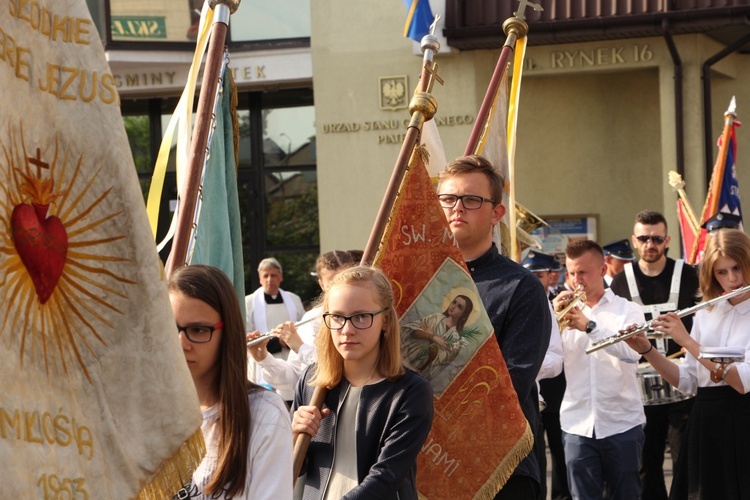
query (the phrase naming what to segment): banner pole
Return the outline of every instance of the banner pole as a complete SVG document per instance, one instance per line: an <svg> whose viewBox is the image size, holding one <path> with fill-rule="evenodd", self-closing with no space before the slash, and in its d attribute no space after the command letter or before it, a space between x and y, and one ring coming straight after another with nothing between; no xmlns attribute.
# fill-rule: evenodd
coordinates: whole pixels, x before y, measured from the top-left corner
<svg viewBox="0 0 750 500"><path fill-rule="evenodd" d="M207 142L211 125L215 97L218 87L218 80L224 56L224 48L230 15L236 11L239 6L239 0L210 0L209 5L214 11L214 16L199 97L195 123L192 136L184 189L178 207L177 226L171 251L166 266L166 273L168 277L172 272L188 263L188 248L193 225L193 218L196 207L202 168L206 156Z"/></svg>

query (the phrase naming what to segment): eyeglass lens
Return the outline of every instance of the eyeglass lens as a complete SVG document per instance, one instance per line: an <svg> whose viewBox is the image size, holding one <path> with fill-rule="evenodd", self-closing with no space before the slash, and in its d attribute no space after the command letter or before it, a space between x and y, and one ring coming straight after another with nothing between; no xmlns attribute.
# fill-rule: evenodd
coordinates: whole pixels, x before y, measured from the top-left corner
<svg viewBox="0 0 750 500"><path fill-rule="evenodd" d="M375 315L382 313L385 309L372 313L359 313L349 316L327 313L323 315L324 320L328 328L335 330L343 329L347 320L357 329L366 329L371 327L373 323Z"/></svg>
<svg viewBox="0 0 750 500"><path fill-rule="evenodd" d="M438 197L441 204L444 208L454 208L460 200L464 208L470 210L479 209L484 201L492 201L476 195L446 195L439 195Z"/></svg>
<svg viewBox="0 0 750 500"><path fill-rule="evenodd" d="M189 341L195 343L205 343L210 341L215 330L223 327L223 322L221 322L216 325L210 326L197 325L184 327L177 324L178 332L184 332Z"/></svg>

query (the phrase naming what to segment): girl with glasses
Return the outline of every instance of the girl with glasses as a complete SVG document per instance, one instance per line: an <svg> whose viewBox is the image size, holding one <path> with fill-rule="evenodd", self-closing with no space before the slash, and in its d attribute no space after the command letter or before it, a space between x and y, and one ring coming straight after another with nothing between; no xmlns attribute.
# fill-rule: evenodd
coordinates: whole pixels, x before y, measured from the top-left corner
<svg viewBox="0 0 750 500"><path fill-rule="evenodd" d="M316 339L318 355L317 363L309 367L297 387L292 428L295 439L301 432L313 436L306 457L305 479L300 478L304 499L375 498L417 499L416 482L416 459L431 427L433 412L433 398L431 386L424 378L404 367L400 352L398 319L393 303L393 294L389 280L380 270L363 266L345 269L334 277L323 299L323 323ZM328 391L322 412L309 404L316 386L325 387Z"/></svg>
<svg viewBox="0 0 750 500"><path fill-rule="evenodd" d="M183 267L173 273L169 281L169 294L185 358L195 385L203 417L202 430L206 446L206 455L193 475L191 482L174 498L209 499L249 498L279 499L292 497L292 446L289 415L283 402L277 394L263 389L247 380L244 323L235 289L224 273L217 268L201 265Z"/></svg>
<svg viewBox="0 0 750 500"><path fill-rule="evenodd" d="M679 366L654 349L644 334L625 340L631 347L644 356L666 381L684 393L697 393L688 425L687 436L679 456L680 466L676 469L683 472L674 478L670 499L746 498L750 489L750 478L747 474L750 469L750 435L747 431L747 424L750 420L750 302L750 291L696 312L690 335L676 313L668 313L657 317L652 323L654 330L666 333L687 351L686 362ZM750 284L750 237L736 229L722 229L708 240L699 273L701 292L704 300L710 300ZM739 361L722 364L710 359L700 359L699 355L704 348L738 348L742 352Z"/></svg>

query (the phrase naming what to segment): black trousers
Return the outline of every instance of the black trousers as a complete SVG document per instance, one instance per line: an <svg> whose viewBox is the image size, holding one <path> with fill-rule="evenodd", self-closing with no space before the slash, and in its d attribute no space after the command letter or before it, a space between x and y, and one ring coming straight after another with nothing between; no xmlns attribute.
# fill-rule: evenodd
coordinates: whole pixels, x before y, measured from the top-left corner
<svg viewBox="0 0 750 500"><path fill-rule="evenodd" d="M647 500L664 500L668 498L664 477L663 464L667 441L669 442L673 468L673 477L677 475L679 462L678 458L684 437L687 430L688 421L693 405L693 398L669 404L644 406L644 411L646 416L645 439L642 455L642 464L640 473L643 486L642 499Z"/></svg>

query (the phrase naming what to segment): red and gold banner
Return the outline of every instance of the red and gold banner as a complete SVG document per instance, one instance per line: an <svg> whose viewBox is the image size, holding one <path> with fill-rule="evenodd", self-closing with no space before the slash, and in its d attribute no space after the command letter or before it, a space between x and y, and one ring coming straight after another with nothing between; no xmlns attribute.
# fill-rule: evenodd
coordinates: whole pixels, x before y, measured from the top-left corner
<svg viewBox="0 0 750 500"><path fill-rule="evenodd" d="M435 394L435 416L432 429L422 449L418 463L418 491L423 498L491 498L505 483L517 465L531 450L533 443L532 432L522 412L505 363L493 333L492 326L438 201L423 159L424 148L416 148L375 262L392 279L396 296L396 308L401 319L402 351L406 360L432 383ZM421 332L440 337L440 341L423 340Z"/></svg>

